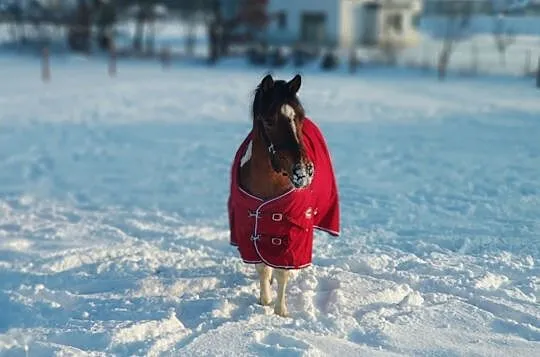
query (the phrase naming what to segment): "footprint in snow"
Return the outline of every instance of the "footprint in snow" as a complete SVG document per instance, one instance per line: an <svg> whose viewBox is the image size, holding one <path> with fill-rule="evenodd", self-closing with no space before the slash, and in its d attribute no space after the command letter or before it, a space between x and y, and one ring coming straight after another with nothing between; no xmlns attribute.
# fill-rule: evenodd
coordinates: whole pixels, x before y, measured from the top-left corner
<svg viewBox="0 0 540 357"><path fill-rule="evenodd" d="M256 348L259 355L275 355L291 357L298 356L298 357L312 354L317 351L312 346L305 342L292 336L283 335L277 332L269 332L259 331L255 333Z"/></svg>

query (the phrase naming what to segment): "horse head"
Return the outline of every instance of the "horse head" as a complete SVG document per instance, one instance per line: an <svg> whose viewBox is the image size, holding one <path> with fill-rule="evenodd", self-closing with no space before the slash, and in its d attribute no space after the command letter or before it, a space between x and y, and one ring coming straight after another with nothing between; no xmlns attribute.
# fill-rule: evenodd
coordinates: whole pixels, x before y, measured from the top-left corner
<svg viewBox="0 0 540 357"><path fill-rule="evenodd" d="M258 133L268 149L268 155L272 168L277 172L289 177L292 184L297 188L303 188L309 185L312 181L314 170L313 164L306 155L303 142L302 131L302 126L305 115L304 109L297 96L298 91L301 85L301 76L297 75L289 81L275 80L268 73L256 88L253 105L254 131Z"/></svg>

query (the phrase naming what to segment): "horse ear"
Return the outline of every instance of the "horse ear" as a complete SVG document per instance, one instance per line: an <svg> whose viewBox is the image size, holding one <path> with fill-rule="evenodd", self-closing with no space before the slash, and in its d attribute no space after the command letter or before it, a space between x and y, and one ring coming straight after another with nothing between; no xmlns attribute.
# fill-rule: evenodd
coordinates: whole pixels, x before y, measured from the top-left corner
<svg viewBox="0 0 540 357"><path fill-rule="evenodd" d="M274 81L271 75L269 74L262 79L262 80L260 85L263 91L264 92L268 91L272 89L274 85Z"/></svg>
<svg viewBox="0 0 540 357"><path fill-rule="evenodd" d="M302 80L300 75L298 73L292 80L288 82L289 91L294 94L296 94L300 88L301 86L301 82Z"/></svg>

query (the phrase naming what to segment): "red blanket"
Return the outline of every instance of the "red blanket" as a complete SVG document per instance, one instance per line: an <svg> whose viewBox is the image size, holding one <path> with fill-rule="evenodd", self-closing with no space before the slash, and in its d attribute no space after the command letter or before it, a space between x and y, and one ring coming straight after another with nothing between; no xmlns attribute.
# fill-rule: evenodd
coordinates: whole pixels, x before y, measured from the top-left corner
<svg viewBox="0 0 540 357"><path fill-rule="evenodd" d="M247 193L239 186L239 174L240 162L251 140L251 133L247 136L236 153L231 172L231 182L228 209L230 229L230 244L237 245L243 262L253 264L262 262L276 268L297 269L309 266L312 260L313 229L319 229L338 237L340 229L340 215L338 189L331 160L326 143L320 130L312 121L306 118L303 125L303 140L307 155L314 165L314 176L311 185L302 189L294 189L276 198L265 201Z"/></svg>

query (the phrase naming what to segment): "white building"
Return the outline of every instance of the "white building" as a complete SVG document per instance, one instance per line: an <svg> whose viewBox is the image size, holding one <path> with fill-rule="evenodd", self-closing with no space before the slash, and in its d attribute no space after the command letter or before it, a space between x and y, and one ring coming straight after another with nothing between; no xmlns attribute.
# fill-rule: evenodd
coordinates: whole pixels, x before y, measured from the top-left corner
<svg viewBox="0 0 540 357"><path fill-rule="evenodd" d="M422 0L268 0L268 14L278 14L267 28L266 37L269 44L282 45L290 45L299 43L304 45L325 46L335 46L339 48L351 48L355 46L373 46L388 43L406 46L419 42L419 34L416 28L417 21L422 9Z"/></svg>

